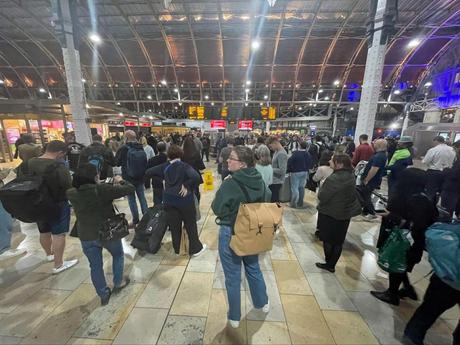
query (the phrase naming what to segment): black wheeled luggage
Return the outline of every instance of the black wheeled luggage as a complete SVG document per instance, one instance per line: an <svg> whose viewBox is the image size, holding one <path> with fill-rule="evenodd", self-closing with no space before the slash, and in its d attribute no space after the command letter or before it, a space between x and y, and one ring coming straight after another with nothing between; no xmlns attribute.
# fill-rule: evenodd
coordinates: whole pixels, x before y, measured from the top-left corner
<svg viewBox="0 0 460 345"><path fill-rule="evenodd" d="M136 227L135 231L135 235L131 244L134 248L154 254L157 253L161 246L161 243L168 226L167 222L166 213L163 205L159 205L148 209Z"/></svg>

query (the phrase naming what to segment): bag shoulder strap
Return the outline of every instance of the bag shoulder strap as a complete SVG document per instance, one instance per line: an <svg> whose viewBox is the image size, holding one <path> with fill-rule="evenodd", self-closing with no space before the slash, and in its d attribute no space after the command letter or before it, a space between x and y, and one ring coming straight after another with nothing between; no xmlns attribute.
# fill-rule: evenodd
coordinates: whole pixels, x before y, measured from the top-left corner
<svg viewBox="0 0 460 345"><path fill-rule="evenodd" d="M243 193L245 197L246 203L249 203L250 201L249 193L248 192L246 188L242 183L235 179L232 179L238 186Z"/></svg>
<svg viewBox="0 0 460 345"><path fill-rule="evenodd" d="M235 179L231 179L236 182L236 183L239 187L243 193L245 197L246 201L246 203L250 203L251 201L249 194L246 188L242 183ZM264 187L263 190L263 194L261 202L263 202L265 201L266 189L265 183L263 182ZM256 200L253 202L259 201L261 200Z"/></svg>

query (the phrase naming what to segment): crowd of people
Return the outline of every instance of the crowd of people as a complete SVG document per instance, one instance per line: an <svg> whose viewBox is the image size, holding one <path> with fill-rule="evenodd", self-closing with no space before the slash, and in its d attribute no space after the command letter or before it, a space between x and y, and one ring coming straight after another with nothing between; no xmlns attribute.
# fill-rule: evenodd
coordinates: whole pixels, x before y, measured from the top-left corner
<svg viewBox="0 0 460 345"><path fill-rule="evenodd" d="M442 136L434 137L434 147L429 150L422 161L428 170L414 168L413 138L406 136L398 138L380 138L370 142L367 135L361 134L357 148L351 137L333 138L324 137L251 135L220 136L215 143L217 170L223 180L211 205L219 230L219 253L224 272L229 306L228 319L231 326L237 328L241 317L240 302L241 267L244 266L254 307L267 313L270 307L266 286L259 264L258 255L237 256L230 246L239 204L257 202L287 203L287 207L300 211L309 207L305 202L305 189L316 191L318 216L315 236L323 243L324 262L315 263L318 268L333 273L340 258L351 219L360 215L365 222L380 220L374 206L373 195L380 197L385 189L382 183L386 175L389 188L377 248L385 244L388 228L403 227L410 231L413 241L407 253L406 272L389 274L389 288L384 291L371 291L372 295L381 301L398 306L401 298L419 299L407 275L421 259L425 246L425 231L438 219L437 203L450 215L460 217L460 141L448 146ZM188 235L190 257L197 257L207 249L199 239L197 225L204 159L209 162L211 143L210 137L194 130L182 136L176 133L164 137L138 134L128 129L122 138L117 135L103 143L102 136L94 135L92 144L81 149L76 166L71 167L68 145L62 141L50 141L43 152L26 134L17 151L22 163L17 170L18 176L34 173L46 177L58 210L45 222L39 222L40 242L46 254L46 260L54 262L53 275L75 266L78 260L64 260L65 237L70 227L71 204L76 216L74 228L91 268L91 279L103 306L109 303L110 296L129 284L129 278L123 276L123 248L120 240L101 241L98 233L105 221L117 214L112 206L114 200L127 196L131 217L131 227L136 226L149 207L144 190L152 187L154 205L164 205L172 238L173 250L178 255L183 225ZM446 297L433 290L449 291L441 279L433 275L425 301L408 324L405 335L416 344L422 344L426 331L443 311L459 302L459 290ZM113 287L109 288L105 280L102 261L102 248L107 248L113 258ZM9 248L11 226L2 229L2 245L0 259L22 254ZM8 213L1 207L2 224ZM438 302L444 306L435 308L430 304Z"/></svg>

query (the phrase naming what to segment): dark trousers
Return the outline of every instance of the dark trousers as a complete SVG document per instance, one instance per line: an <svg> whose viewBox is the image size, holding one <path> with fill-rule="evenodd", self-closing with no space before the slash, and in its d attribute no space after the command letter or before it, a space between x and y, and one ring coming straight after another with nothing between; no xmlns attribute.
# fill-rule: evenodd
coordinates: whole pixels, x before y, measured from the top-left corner
<svg viewBox="0 0 460 345"><path fill-rule="evenodd" d="M427 195L434 201L432 202L437 202L438 198L438 194L440 194L442 190L443 180L444 182L443 174L441 171L428 169L427 172L427 180L426 189Z"/></svg>
<svg viewBox="0 0 460 345"><path fill-rule="evenodd" d="M408 276L406 272L402 273L389 273L389 291L394 294L397 294L399 290L401 283L402 283L405 288L407 288L411 286Z"/></svg>
<svg viewBox="0 0 460 345"><path fill-rule="evenodd" d="M342 244L332 244L327 242L323 242L323 246L326 264L327 266L331 268L335 268L335 266L339 259L341 255L342 249Z"/></svg>
<svg viewBox="0 0 460 345"><path fill-rule="evenodd" d="M209 162L209 148L205 149L202 149L201 156L202 156L202 160L204 160L204 157L206 157L206 161Z"/></svg>
<svg viewBox="0 0 460 345"><path fill-rule="evenodd" d="M171 232L173 248L176 254L178 254L180 250L180 245L182 230L182 223L183 223L189 239L189 254L192 255L199 252L203 247L203 246L199 239L198 234L196 216L196 210L193 202L180 207L167 206L166 208L168 223Z"/></svg>
<svg viewBox="0 0 460 345"><path fill-rule="evenodd" d="M160 204L162 203L163 195L163 188L153 188L153 201L155 206Z"/></svg>
<svg viewBox="0 0 460 345"><path fill-rule="evenodd" d="M375 211L374 207L372 203L372 195L373 189L367 186L363 185L358 189L362 198L363 214L368 214L375 215Z"/></svg>
<svg viewBox="0 0 460 345"><path fill-rule="evenodd" d="M456 191L444 190L441 193L441 206L444 208L452 215L456 213L458 217L460 214L460 197L459 192Z"/></svg>
<svg viewBox="0 0 460 345"><path fill-rule="evenodd" d="M423 302L417 309L407 325L404 334L417 345L423 345L423 341L427 331L439 317L443 313L457 304L460 305L460 291L454 289L445 283L434 273L430 279L430 283L426 291ZM460 322L453 333L454 339L453 345L460 345Z"/></svg>
<svg viewBox="0 0 460 345"><path fill-rule="evenodd" d="M280 200L280 192L282 185L283 184L273 184L269 186L269 190L270 189L272 194L271 197L271 202L279 202Z"/></svg>

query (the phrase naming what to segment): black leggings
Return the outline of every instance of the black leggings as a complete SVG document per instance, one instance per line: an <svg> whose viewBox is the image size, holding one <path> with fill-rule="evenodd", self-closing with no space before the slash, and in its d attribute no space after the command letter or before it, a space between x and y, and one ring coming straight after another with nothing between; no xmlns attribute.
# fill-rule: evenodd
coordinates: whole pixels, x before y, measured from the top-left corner
<svg viewBox="0 0 460 345"><path fill-rule="evenodd" d="M408 288L412 286L411 285L406 271L403 273L389 273L389 291L392 293L397 294L399 290L401 283L403 284L404 288Z"/></svg>
<svg viewBox="0 0 460 345"><path fill-rule="evenodd" d="M335 268L335 266L341 255L342 249L343 244L332 244L327 242L323 242L323 246L325 257L326 265L331 268Z"/></svg>

